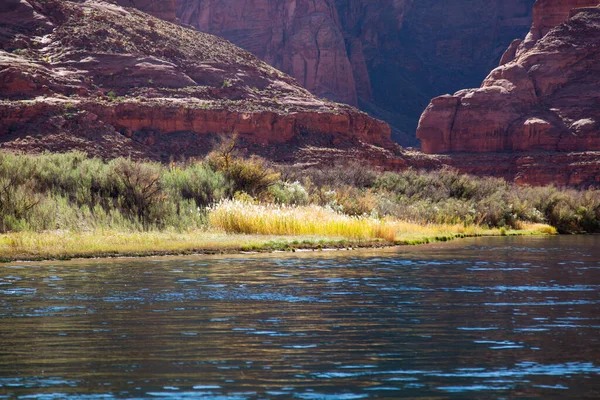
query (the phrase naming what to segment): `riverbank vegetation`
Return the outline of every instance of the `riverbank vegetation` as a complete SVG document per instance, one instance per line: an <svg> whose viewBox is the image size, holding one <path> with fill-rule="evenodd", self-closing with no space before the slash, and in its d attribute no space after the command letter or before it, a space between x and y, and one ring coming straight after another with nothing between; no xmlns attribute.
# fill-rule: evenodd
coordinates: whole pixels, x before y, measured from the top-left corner
<svg viewBox="0 0 600 400"><path fill-rule="evenodd" d="M317 168L303 168L295 166L275 166L258 157L244 158L236 154L233 144L224 144L203 159L165 165L121 158L109 161L88 157L83 153L28 155L0 154L0 252L16 254L37 241L41 250L45 237L53 238L80 237L72 246L89 247L90 251L64 250L61 254L125 253L148 252L153 248L173 251L227 248L240 250L261 246L272 239L258 236L250 243L227 246L223 234L267 235L296 235L290 242L318 245L342 241L346 247L351 242L417 243L426 240L444 240L457 236L512 233L522 230L551 233L556 229L559 233L600 232L600 191L518 186L510 184L501 179L466 176L447 169L431 172L380 172L354 164ZM101 244L111 242L101 237L119 237L117 233L132 236L121 241L128 244L127 250L114 243L112 249Z"/></svg>

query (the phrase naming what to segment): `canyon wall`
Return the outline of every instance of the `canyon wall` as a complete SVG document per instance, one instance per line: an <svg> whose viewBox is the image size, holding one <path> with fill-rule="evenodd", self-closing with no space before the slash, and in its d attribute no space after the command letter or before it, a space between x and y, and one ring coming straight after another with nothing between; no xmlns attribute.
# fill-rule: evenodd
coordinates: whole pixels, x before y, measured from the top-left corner
<svg viewBox="0 0 600 400"><path fill-rule="evenodd" d="M538 0L535 7L535 18L531 31L523 43L514 42L503 57L503 65L493 70L478 89L462 90L454 94L434 98L421 117L417 133L421 140L423 152L431 153L464 152L540 151L575 151L600 150L600 62L600 9L598 0Z"/></svg>
<svg viewBox="0 0 600 400"><path fill-rule="evenodd" d="M294 76L300 84L318 96L355 105L357 104L357 92L351 64L348 56L339 18L335 4L330 0L251 0L206 0L200 1L178 0L178 15L182 23L191 25L199 30L220 36L249 51L276 68Z"/></svg>
<svg viewBox="0 0 600 400"><path fill-rule="evenodd" d="M0 147L20 151L61 151L76 149L107 158L121 155L162 159L203 155L221 138L237 135L241 143L257 152L285 159L297 147L316 145L355 148L363 146L393 147L389 126L352 107L317 98L291 78L226 40L153 17L132 8L124 8L110 1L8 0L0 6L0 94ZM169 3L131 1L143 9L149 7L160 14L164 9L151 7ZM268 154L277 147L279 154Z"/></svg>
<svg viewBox="0 0 600 400"><path fill-rule="evenodd" d="M392 125L395 139L404 145L417 145L414 134L420 114L432 97L476 84L497 64L504 50L515 37L524 37L531 24L533 0L462 0L447 2L432 0L383 0L376 2L361 0L177 0L177 15L182 23L191 25L202 31L221 36L246 49L275 67L295 77L299 83L320 97L357 105Z"/></svg>

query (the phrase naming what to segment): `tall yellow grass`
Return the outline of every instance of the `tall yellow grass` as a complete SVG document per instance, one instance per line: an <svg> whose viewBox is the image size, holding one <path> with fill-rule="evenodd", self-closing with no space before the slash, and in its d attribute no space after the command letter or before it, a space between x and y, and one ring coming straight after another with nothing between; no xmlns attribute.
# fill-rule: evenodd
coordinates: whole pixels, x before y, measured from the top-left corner
<svg viewBox="0 0 600 400"><path fill-rule="evenodd" d="M256 204L233 200L225 200L210 209L208 219L211 226L229 233L260 234L291 235L313 235L343 237L353 239L381 239L391 242L416 240L428 237L432 239L449 238L459 235L472 236L487 234L499 234L498 230L490 230L476 225L450 224L422 224L413 222L367 217L353 217L338 213L330 209L313 205L296 207L267 204Z"/></svg>

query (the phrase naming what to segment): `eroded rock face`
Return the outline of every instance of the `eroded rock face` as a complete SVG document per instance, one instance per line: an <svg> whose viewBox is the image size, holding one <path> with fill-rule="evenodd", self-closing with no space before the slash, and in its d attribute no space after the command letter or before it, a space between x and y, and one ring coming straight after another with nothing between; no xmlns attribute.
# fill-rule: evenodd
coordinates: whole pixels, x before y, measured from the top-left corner
<svg viewBox="0 0 600 400"><path fill-rule="evenodd" d="M438 0L381 0L376 2L363 0L252 0L176 0L179 19L202 31L222 36L297 79L299 83L317 95L352 104L359 103L362 108L392 124L396 140L405 145L417 145L414 134L420 114L433 96L480 82L501 57L503 51L513 38L524 36L531 25L533 0L459 0L442 2Z"/></svg>
<svg viewBox="0 0 600 400"><path fill-rule="evenodd" d="M462 90L454 94L435 98L422 115L417 133L422 142L422 150L428 153L463 152L540 151L579 151L600 150L600 65L600 7L575 8L569 12L564 11L567 1L539 0L536 6L536 22L531 32L547 33L532 45L527 43L537 34L531 33L523 44L518 44L514 60L509 61L515 45L507 53L505 63L491 72L479 89ZM589 5L590 1L575 0L570 3L576 6ZM541 10L551 10L548 19L540 14ZM560 23L552 29L548 28L551 23ZM593 4L598 5L598 0L593 0Z"/></svg>
<svg viewBox="0 0 600 400"><path fill-rule="evenodd" d="M237 133L242 143L255 149L277 145L283 153L316 142L327 145L345 144L349 146L392 146L389 126L351 107L316 98L289 76L276 70L249 53L220 38L157 19L132 8L124 8L109 1L11 0L10 12L26 16L28 23L23 25L22 20L7 18L0 44L0 83L0 147L29 151L81 149L103 157L132 154L137 157L164 158L201 155L216 138Z"/></svg>
<svg viewBox="0 0 600 400"><path fill-rule="evenodd" d="M129 7L136 8L153 16L172 22L176 22L176 15L175 0L117 0L117 4L118 4L124 7Z"/></svg>
<svg viewBox="0 0 600 400"><path fill-rule="evenodd" d="M598 5L598 0L539 0L534 4L533 11L533 23L530 31L524 41L520 45L516 55L519 55L530 49L542 38L554 28L567 20L572 10L584 7L592 7Z"/></svg>
<svg viewBox="0 0 600 400"><path fill-rule="evenodd" d="M178 14L182 23L189 24L201 31L221 36L249 51L276 68L294 76L301 85L320 97L324 97L349 104L357 105L357 93L352 68L347 51L336 8L333 0L273 0L222 0L190 1L178 0Z"/></svg>

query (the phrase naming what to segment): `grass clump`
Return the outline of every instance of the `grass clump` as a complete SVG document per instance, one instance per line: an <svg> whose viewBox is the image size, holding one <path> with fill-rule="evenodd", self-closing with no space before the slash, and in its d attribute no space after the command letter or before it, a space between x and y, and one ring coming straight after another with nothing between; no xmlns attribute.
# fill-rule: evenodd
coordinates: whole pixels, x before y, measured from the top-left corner
<svg viewBox="0 0 600 400"><path fill-rule="evenodd" d="M393 243L421 243L431 241L446 241L456 237L515 234L519 231L504 228L493 229L471 224L452 224L420 223L396 220L389 218L377 218L366 216L349 216L326 207L314 205L304 206L291 206L268 204L258 204L235 200L225 200L209 209L208 220L210 226L234 234L316 235L320 236L346 238L357 240L381 240ZM522 226L522 233L542 233L546 234L557 233L551 227L541 224Z"/></svg>
<svg viewBox="0 0 600 400"><path fill-rule="evenodd" d="M389 222L363 217L354 217L338 213L330 209L314 205L306 206L291 206L267 204L255 204L248 202L232 200L225 200L210 209L208 216L209 224L213 227L221 229L229 233L262 234L291 235L316 235L351 238L356 239L384 239L392 242L395 238L393 226Z"/></svg>

